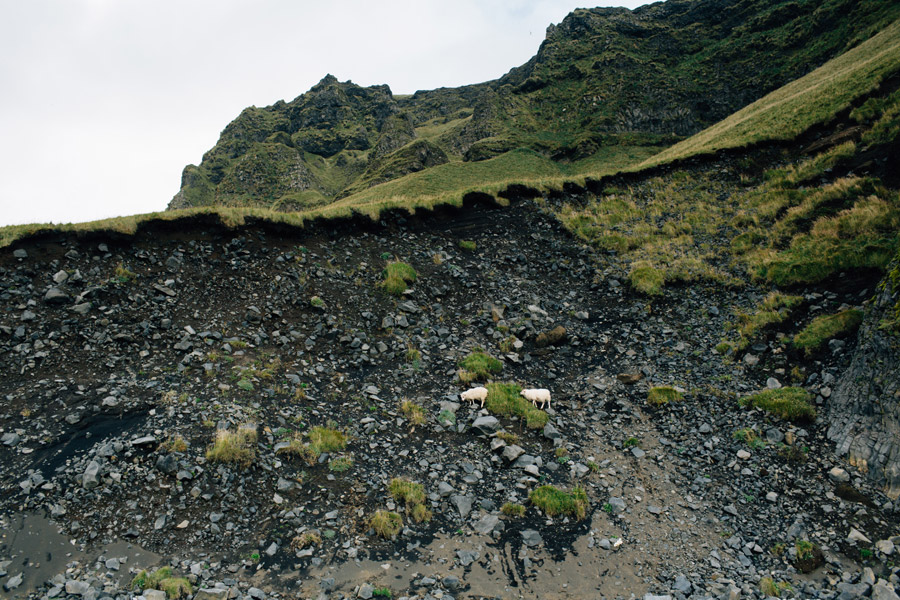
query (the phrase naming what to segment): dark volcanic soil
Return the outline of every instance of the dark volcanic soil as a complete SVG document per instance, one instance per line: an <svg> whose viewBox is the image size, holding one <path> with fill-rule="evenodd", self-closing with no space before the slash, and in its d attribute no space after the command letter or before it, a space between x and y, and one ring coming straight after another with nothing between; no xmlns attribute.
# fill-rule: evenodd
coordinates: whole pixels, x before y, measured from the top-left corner
<svg viewBox="0 0 900 600"><path fill-rule="evenodd" d="M753 597L763 576L789 582L800 597L835 597L849 587L892 578L892 558L874 543L898 534L896 506L832 457L821 422L794 425L737 406L738 397L770 385L804 385L823 408L854 342L845 339L812 360L792 353L776 330L733 363L714 353L735 307L747 308L761 299L760 290L677 286L651 302L615 279L607 256L582 247L529 200L504 208L472 206L461 212L285 232L252 227L235 232L207 223L152 226L130 239L45 238L0 251L0 481L4 530L0 558L4 596L77 594L90 599L122 596L134 570L168 564L198 588L221 588L208 597L366 597L387 586L395 597L625 598L650 592L686 597ZM478 346L504 361L496 380L552 390L549 426L532 431L516 418L500 417L499 427L518 436L521 455L507 461L503 442L472 424L484 412L459 402L458 361ZM528 503L528 492L542 484L585 488L591 504L586 518L548 517ZM246 423L257 425L255 456L247 467L208 461L205 454L217 431ZM331 426L349 434L347 449L310 463L275 450L315 426ZM875 291L872 279L807 290L801 316L861 303ZM386 484L396 476L423 483L433 520L418 524L390 499ZM378 288L387 259L404 259L419 272L415 285L399 300ZM70 557L27 542L22 530L49 517L73 549ZM795 571L795 540L813 540L823 549L826 563L809 577ZM380 508L402 512L405 529L391 542L375 536L368 519ZM684 390L684 400L657 408L646 405L648 388L668 384ZM568 334L563 344L538 349L535 336L561 324ZM398 408L404 399L422 405L426 424L412 427ZM528 506L524 518L500 514L507 501ZM313 531L322 542L299 550L293 539ZM762 439L750 446L733 434L753 427ZM619 374L640 375L638 383L622 384ZM336 468L341 457L353 459L348 471ZM474 252L459 247L461 239L477 243Z"/></svg>

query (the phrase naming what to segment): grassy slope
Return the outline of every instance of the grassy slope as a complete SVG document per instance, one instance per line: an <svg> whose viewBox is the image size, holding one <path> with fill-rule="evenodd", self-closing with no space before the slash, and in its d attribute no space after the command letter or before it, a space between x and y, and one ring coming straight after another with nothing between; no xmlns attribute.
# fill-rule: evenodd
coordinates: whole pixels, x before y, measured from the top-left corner
<svg viewBox="0 0 900 600"><path fill-rule="evenodd" d="M800 78L769 94L698 134L663 151L638 165L639 169L650 167L701 154L710 154L722 149L739 148L765 141L793 139L816 124L827 122L840 112L850 107L854 100L873 91L887 77L900 71L900 20L870 39L805 76Z"/></svg>
<svg viewBox="0 0 900 600"><path fill-rule="evenodd" d="M140 223L157 219L169 221L204 214L218 214L225 224L238 227L248 217L301 226L310 219L346 216L357 211L376 217L382 209L396 207L414 208L448 204L460 205L464 194L472 190L494 193L513 183L525 183L541 189L555 189L567 181L583 181L585 177L597 178L623 170L636 171L693 155L713 152L718 149L738 147L762 141L788 139L818 123L827 122L856 99L872 90L885 78L900 71L900 22L896 22L874 37L809 74L768 95L720 123L675 146L649 158L646 148L610 147L602 149L604 153L563 167L534 153L519 151L478 163L448 163L428 172L415 173L343 199L336 204L290 213L258 208L236 207L204 207L129 216L77 224L32 224L0 228L0 246L8 246L16 240L43 231L113 231L129 234L134 232Z"/></svg>

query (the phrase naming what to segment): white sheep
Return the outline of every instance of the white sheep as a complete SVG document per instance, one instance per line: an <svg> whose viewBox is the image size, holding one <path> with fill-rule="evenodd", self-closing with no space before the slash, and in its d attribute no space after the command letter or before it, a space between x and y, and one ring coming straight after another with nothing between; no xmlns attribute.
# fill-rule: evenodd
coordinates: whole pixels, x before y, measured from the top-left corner
<svg viewBox="0 0 900 600"><path fill-rule="evenodd" d="M530 400L535 407L539 401L541 404L541 409L543 409L545 404L550 407L551 396L549 390L541 388L542 389L525 389L521 391L521 395L527 400Z"/></svg>
<svg viewBox="0 0 900 600"><path fill-rule="evenodd" d="M480 400L482 408L483 407L488 391L485 387L475 387L461 393L460 396L463 401L470 401L474 405L475 402Z"/></svg>

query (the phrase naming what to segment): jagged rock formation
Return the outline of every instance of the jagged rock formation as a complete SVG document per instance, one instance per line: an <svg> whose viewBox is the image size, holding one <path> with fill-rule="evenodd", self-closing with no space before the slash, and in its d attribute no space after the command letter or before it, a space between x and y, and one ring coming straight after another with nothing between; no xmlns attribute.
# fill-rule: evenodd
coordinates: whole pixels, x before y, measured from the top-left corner
<svg viewBox="0 0 900 600"><path fill-rule="evenodd" d="M846 456L850 463L883 488L888 496L895 499L900 495L900 336L883 324L896 309L900 292L897 278L888 276L873 303L859 332L858 345L851 364L841 378L830 403L828 438L835 442L837 455ZM900 257L895 260L893 274L900 268Z"/></svg>
<svg viewBox="0 0 900 600"><path fill-rule="evenodd" d="M217 144L205 154L200 166L188 165L183 172L181 189L170 202L169 209L215 204L259 205L289 210L325 204L371 186L450 161L480 161L524 147L554 161L571 161L591 156L606 145L664 145L699 131L766 93L802 75L863 40L900 15L900 6L887 0L799 0L787 3L777 0L670 0L630 10L622 8L578 9L550 28L535 57L497 80L469 86L422 91L407 97L394 97L387 85L364 88L328 75L306 93L289 102L280 101L266 108L249 107L224 130ZM404 148L424 138L429 144ZM422 161L423 148L431 158Z"/></svg>

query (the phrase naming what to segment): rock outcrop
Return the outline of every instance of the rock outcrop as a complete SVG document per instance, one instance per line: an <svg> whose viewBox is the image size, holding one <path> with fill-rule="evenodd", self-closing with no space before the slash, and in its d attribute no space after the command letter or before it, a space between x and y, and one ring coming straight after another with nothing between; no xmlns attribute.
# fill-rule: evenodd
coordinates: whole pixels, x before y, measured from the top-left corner
<svg viewBox="0 0 900 600"><path fill-rule="evenodd" d="M888 276L873 302L859 333L858 344L850 366L840 379L830 404L828 438L835 442L837 455L847 457L849 462L883 488L888 496L895 499L900 495L900 336L884 323L893 317L900 293L897 277ZM900 255L895 261L892 273L896 274L900 268Z"/></svg>

